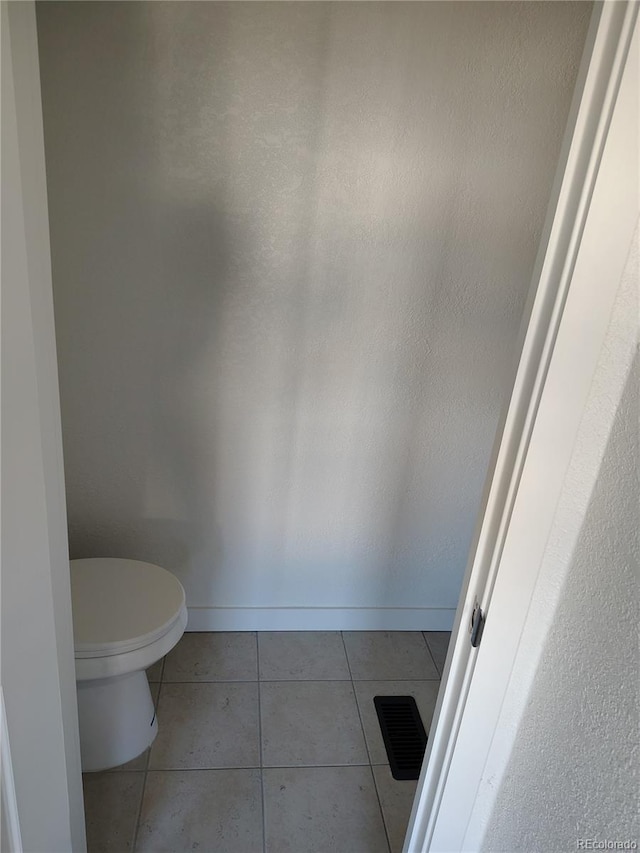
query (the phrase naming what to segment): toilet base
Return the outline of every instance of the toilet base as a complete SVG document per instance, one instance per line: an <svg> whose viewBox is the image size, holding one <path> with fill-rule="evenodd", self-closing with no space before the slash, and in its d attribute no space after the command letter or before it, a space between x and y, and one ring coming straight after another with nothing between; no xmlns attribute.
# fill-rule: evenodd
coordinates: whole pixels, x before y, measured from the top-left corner
<svg viewBox="0 0 640 853"><path fill-rule="evenodd" d="M139 755L150 746L156 736L158 727L153 703L145 670L108 678L77 682L78 706L82 772L90 772L108 769L126 763Z"/></svg>

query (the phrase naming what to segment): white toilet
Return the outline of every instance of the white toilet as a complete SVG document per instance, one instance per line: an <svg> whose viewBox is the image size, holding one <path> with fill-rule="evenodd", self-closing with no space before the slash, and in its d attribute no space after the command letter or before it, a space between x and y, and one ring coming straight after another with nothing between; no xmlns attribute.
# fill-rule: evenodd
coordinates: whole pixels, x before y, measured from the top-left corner
<svg viewBox="0 0 640 853"><path fill-rule="evenodd" d="M82 766L82 771L97 771L120 765L142 753L153 741L157 732L157 720L145 670L169 652L181 638L187 623L184 589L178 579L164 569L145 562L113 558L78 559L70 561L76 674Z"/></svg>

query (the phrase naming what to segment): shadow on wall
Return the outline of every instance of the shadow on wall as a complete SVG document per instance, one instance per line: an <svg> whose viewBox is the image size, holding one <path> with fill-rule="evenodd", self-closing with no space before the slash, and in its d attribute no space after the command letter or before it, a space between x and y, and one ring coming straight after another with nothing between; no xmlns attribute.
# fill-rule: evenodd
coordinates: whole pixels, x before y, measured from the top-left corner
<svg viewBox="0 0 640 853"><path fill-rule="evenodd" d="M191 606L448 607L454 609L588 19L584 4L406 4L262 3L64 4L38 4L38 17L71 556L106 554L151 560L174 570L184 582Z"/></svg>
<svg viewBox="0 0 640 853"><path fill-rule="evenodd" d="M245 565L244 589L249 591L251 566L267 556L256 538L273 519L260 518L269 507L269 489L282 499L289 478L297 391L300 381L307 273L309 229L314 218L314 143L321 135L315 125L299 129L321 94L328 8L320 9L311 38L312 99L291 108L285 88L281 113L288 121L279 138L243 132L242 97L233 92L234 43L232 13L223 3L206 22L216 25L209 42L198 37L202 16L168 3L162 15L150 15L140 6L120 17L105 8L93 22L106 36L129 30L120 44L122 94L135 100L117 103L119 130L125 122L130 144L121 143L120 156L139 162L135 182L112 192L112 212L103 209L96 225L107 224L120 258L100 258L104 231L86 247L87 255L97 255L93 279L82 296L93 302L89 292L108 293L101 310L87 311L102 331L117 327L117 339L101 354L99 338L85 347L89 360L109 362L108 389L93 387L94 418L85 410L87 460L90 446L102 432L100 459L74 467L79 447L69 437L78 426L77 412L65 419L71 557L100 553L150 560L176 569L188 588L195 565L205 597L215 601L218 575L225 567L222 527L235 545L229 558ZM85 346L71 347L63 325L75 311L70 305L59 312L62 397L73 407L73 377ZM275 233L267 208L275 203L277 208L287 204L285 233ZM126 78L141 80L152 94L143 110ZM188 43L196 45L188 74L174 73ZM213 92L192 86L199 69L214 83ZM208 124L204 147L191 139L196 124ZM275 153L282 175L274 191L269 161ZM80 33L93 23L65 10ZM123 161L111 156L110 177L121 177ZM271 464L275 453L279 458L260 483L255 468ZM284 531L281 523L272 535L271 548L281 546ZM260 27L245 19L249 39L260 35ZM271 52L279 48L277 27L270 30ZM278 579L257 567L264 586ZM101 72L110 67L107 53L95 63ZM261 230L251 224L256 212L265 215ZM140 63L141 35L149 51ZM271 120L253 105L254 119ZM96 469L106 475L94 489ZM53 207L65 195L53 190ZM298 164L291 162L291 146L296 147ZM280 197L260 202L269 191ZM90 170L101 157L94 151ZM284 174L296 164L296 175Z"/></svg>
<svg viewBox="0 0 640 853"><path fill-rule="evenodd" d="M204 376L196 368L204 362L207 350L220 341L229 281L228 244L240 245L239 237L229 238L222 215L212 206L180 210L173 205L148 222L147 243L137 242L141 264L150 263L144 280L124 281L126 289L140 285L140 292L131 301L126 328L121 327L113 346L113 357L121 347L132 355L121 360L118 380L108 388L97 388L91 402L96 402L104 440L96 466L106 478L103 491L99 484L88 502L73 503L73 481L69 485L69 500L76 512L69 512L71 557L105 554L141 559L169 566L186 566L205 547L219 559L221 546L215 510L207 520L201 510L208 505L205 475L216 483L216 457L219 444L216 434L217 375ZM207 423L208 440L205 446L192 422L201 407L213 413ZM85 352L88 359L99 358L98 342L93 352ZM114 425L113 408L121 413L120 423ZM77 472L80 478L93 476L85 470ZM243 240L248 238L249 229L244 227ZM108 503L96 513L96 504ZM87 444L92 442L93 434L86 435Z"/></svg>

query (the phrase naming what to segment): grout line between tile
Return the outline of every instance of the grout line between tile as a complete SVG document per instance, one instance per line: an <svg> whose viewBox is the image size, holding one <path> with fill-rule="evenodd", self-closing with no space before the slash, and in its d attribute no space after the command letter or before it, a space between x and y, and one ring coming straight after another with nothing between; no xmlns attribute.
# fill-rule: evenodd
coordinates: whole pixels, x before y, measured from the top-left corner
<svg viewBox="0 0 640 853"><path fill-rule="evenodd" d="M266 765L262 768L267 771L285 769L325 769L329 768L336 769L347 769L353 767L371 767L370 762L363 763L357 762L358 763L344 764L292 764Z"/></svg>
<svg viewBox="0 0 640 853"><path fill-rule="evenodd" d="M160 682L166 686L182 684L238 684L259 683L263 684L278 683L284 683L288 684L317 682L322 683L342 683L351 682L355 683L366 682L417 682L427 681L436 682L441 680L441 677L433 678L422 678L418 677L408 678L371 678L367 679L361 678L355 679L351 678L295 678L263 679L213 680L194 680L166 681Z"/></svg>
<svg viewBox="0 0 640 853"><path fill-rule="evenodd" d="M439 667L436 662L433 654L431 650L427 639L425 635L428 632L421 632L421 633L431 659L435 669L439 676L441 680L442 674ZM429 680L435 680L434 678Z"/></svg>
<svg viewBox="0 0 640 853"><path fill-rule="evenodd" d="M373 767L371 764L369 768L371 775L376 796L378 802L386 839L389 853L391 853L391 842L384 810L382 806L382 802L375 775L373 771Z"/></svg>
<svg viewBox="0 0 640 853"><path fill-rule="evenodd" d="M266 823L263 766L262 724L261 701L260 668L259 631L255 631L256 647L257 690L258 704L258 726L259 748L260 779L261 793L262 817L262 847L263 853L266 853Z"/></svg>
<svg viewBox="0 0 640 853"><path fill-rule="evenodd" d="M371 765L371 756L364 726L359 706L357 694L355 688L355 684L352 673L345 642L344 639L343 632L340 632L344 648L351 680L352 689L362 733L368 758L369 758L369 765Z"/></svg>
<svg viewBox="0 0 640 853"><path fill-rule="evenodd" d="M148 776L151 751L153 744L148 747L145 763L143 785L137 815L133 839L132 849L132 853L135 853L138 837L140 825L140 820L142 812L142 806L144 798ZM165 662L166 662L166 654L162 660L162 664L157 696L155 701L154 710L157 717L159 707L162 688Z"/></svg>
<svg viewBox="0 0 640 853"><path fill-rule="evenodd" d="M135 853L137 844L142 810L142 806L145 794L148 775L148 768L150 752L150 747L147 752L147 759L145 764L145 768L142 787L137 812L133 837L132 844L132 853Z"/></svg>
<svg viewBox="0 0 640 853"><path fill-rule="evenodd" d="M357 695L355 689L355 685L350 664L343 632L340 631L348 667L351 678L351 684L363 736L365 742L365 746L369 760L368 766L375 792L384 829L387 846L389 853L391 853L391 845L381 801L372 767L371 755L361 714Z"/></svg>
<svg viewBox="0 0 640 853"><path fill-rule="evenodd" d="M157 767L149 768L148 773L179 773L202 772L215 772L238 771L254 771L262 769L257 764L238 767L234 766L221 766L212 767L208 766L198 767Z"/></svg>
<svg viewBox="0 0 640 853"><path fill-rule="evenodd" d="M423 678L415 677L413 678L386 678L364 679L353 679L354 683L379 682L388 682L392 683L399 682L439 682L441 677L435 678Z"/></svg>
<svg viewBox="0 0 640 853"><path fill-rule="evenodd" d="M246 771L253 771L261 769L258 765L253 766L231 767L233 766L215 767L181 768L149 768L148 773L174 773L207 772ZM293 764L265 765L262 769L267 770L292 769L324 769L328 768L339 769L347 769L351 767L368 767L372 766L369 762L364 763L342 764ZM374 766L390 766L388 764L384 764L376 763Z"/></svg>

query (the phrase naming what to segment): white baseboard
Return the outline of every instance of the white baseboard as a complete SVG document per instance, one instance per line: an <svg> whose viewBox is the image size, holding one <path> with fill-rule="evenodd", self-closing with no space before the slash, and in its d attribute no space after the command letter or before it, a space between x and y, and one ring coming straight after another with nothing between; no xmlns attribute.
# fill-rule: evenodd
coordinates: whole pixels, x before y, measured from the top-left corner
<svg viewBox="0 0 640 853"><path fill-rule="evenodd" d="M451 631L456 609L438 608L305 608L287 607L283 608L257 607L189 607L188 631L293 631L316 630L344 630Z"/></svg>

